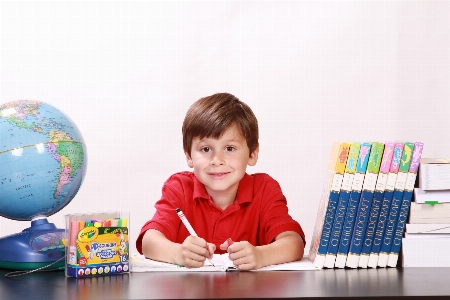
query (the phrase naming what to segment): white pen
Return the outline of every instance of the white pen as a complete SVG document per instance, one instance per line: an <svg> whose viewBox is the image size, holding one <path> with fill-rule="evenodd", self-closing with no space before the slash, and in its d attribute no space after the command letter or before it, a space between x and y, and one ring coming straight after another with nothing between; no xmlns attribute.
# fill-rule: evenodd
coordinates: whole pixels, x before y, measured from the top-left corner
<svg viewBox="0 0 450 300"><path fill-rule="evenodd" d="M190 235L197 237L199 237L198 236L195 231L192 227L189 222L180 208L176 208L176 210L177 214L187 229ZM215 265L208 259L208 260L213 267Z"/></svg>

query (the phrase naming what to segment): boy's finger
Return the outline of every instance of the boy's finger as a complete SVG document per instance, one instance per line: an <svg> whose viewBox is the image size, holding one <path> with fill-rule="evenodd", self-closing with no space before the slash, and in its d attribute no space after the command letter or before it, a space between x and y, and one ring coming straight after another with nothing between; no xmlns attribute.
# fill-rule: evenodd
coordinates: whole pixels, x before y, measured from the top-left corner
<svg viewBox="0 0 450 300"><path fill-rule="evenodd" d="M208 247L209 252L209 256L207 257L212 257L216 249L216 246L213 244L208 243L207 247Z"/></svg>
<svg viewBox="0 0 450 300"><path fill-rule="evenodd" d="M228 248L229 247L234 243L232 239L231 241L231 238L228 238L225 242L220 245L220 249L223 250L227 250Z"/></svg>
<svg viewBox="0 0 450 300"><path fill-rule="evenodd" d="M185 239L189 239L189 242L197 246L205 248L206 246L207 248L207 242L203 239L199 237L193 236L189 236Z"/></svg>

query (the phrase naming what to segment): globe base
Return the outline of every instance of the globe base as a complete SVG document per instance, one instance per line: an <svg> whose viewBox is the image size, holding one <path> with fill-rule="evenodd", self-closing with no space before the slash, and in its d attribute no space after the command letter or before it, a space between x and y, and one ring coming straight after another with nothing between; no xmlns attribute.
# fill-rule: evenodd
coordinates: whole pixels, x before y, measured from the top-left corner
<svg viewBox="0 0 450 300"><path fill-rule="evenodd" d="M64 229L58 229L53 223L49 223L45 217L40 219L31 221L31 227L24 229L22 232L0 238L0 268L18 270L30 270L44 267L57 261L62 260L51 266L51 268L56 268L64 266L65 248L63 242L66 237Z"/></svg>

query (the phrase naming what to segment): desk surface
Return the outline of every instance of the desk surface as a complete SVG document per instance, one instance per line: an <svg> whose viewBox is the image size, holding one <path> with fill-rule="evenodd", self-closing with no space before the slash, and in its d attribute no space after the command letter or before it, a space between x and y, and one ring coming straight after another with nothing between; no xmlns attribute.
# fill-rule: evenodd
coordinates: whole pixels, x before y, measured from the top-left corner
<svg viewBox="0 0 450 300"><path fill-rule="evenodd" d="M264 298L268 299L291 298L328 298L341 299L349 297L385 297L399 299L408 297L410 299L435 296L435 299L449 299L450 291L450 268L384 268L380 269L361 269L349 270L335 269L315 271L229 272L188 273L174 272L137 273L81 279L66 278L63 271L31 274L13 278L5 278L6 270L0 270L0 299L34 299L140 299L205 299L209 298L226 299Z"/></svg>

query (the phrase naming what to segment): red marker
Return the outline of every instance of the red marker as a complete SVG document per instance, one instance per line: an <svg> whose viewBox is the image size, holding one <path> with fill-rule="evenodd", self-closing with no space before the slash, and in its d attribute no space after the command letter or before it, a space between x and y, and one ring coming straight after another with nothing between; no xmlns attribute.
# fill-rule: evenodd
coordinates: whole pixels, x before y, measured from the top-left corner
<svg viewBox="0 0 450 300"><path fill-rule="evenodd" d="M234 243L232 239L230 238L229 237L226 241L228 242L228 247L232 245Z"/></svg>

